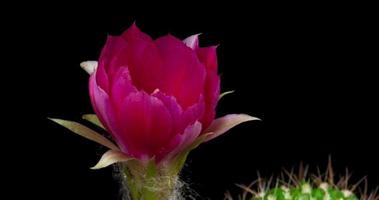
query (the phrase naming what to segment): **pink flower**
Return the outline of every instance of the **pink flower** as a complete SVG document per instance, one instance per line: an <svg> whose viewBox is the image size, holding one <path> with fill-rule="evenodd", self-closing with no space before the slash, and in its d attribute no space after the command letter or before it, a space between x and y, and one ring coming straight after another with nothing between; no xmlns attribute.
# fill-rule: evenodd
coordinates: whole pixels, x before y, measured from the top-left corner
<svg viewBox="0 0 379 200"><path fill-rule="evenodd" d="M154 158L157 163L173 157L195 142L199 137L206 134L202 140L206 141L215 138L241 122L257 119L244 114L233 114L215 120L215 110L220 94L220 78L217 73L217 59L216 46L204 47L198 47L198 35L193 35L182 41L171 35L167 35L154 40L149 36L142 32L134 24L120 36L109 36L99 58L98 62L82 62L82 67L91 74L89 81L90 98L94 109L101 123L112 136L121 152L128 156L142 160Z"/></svg>

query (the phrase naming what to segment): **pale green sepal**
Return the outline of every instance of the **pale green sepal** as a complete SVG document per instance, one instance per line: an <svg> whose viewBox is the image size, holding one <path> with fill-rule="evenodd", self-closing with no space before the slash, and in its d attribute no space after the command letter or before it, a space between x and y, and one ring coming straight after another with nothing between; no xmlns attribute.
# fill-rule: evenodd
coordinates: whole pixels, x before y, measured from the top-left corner
<svg viewBox="0 0 379 200"><path fill-rule="evenodd" d="M113 150L109 150L105 153L104 153L99 162L93 167L90 168L93 169L99 169L104 168L115 163L124 162L131 160L132 158L119 151Z"/></svg>
<svg viewBox="0 0 379 200"><path fill-rule="evenodd" d="M96 115L97 114L84 114L83 116L82 114L82 119L84 119L90 122L103 129L106 130L105 128L100 121Z"/></svg>
<svg viewBox="0 0 379 200"><path fill-rule="evenodd" d="M98 143L113 150L115 150L119 151L119 148L112 142L100 134L83 125L79 123L67 120L60 119L48 118L49 119L61 125L75 133L90 140Z"/></svg>
<svg viewBox="0 0 379 200"><path fill-rule="evenodd" d="M227 91L222 93L222 94L219 95L219 99L217 100L219 100L225 96L227 95L235 92L234 90L230 90L232 91Z"/></svg>
<svg viewBox="0 0 379 200"><path fill-rule="evenodd" d="M212 134L208 135L204 142L211 140L221 135L229 130L234 127L244 122L255 120L259 120L261 119L245 114L228 114L228 115L215 119L211 124L206 131L207 132L212 132Z"/></svg>

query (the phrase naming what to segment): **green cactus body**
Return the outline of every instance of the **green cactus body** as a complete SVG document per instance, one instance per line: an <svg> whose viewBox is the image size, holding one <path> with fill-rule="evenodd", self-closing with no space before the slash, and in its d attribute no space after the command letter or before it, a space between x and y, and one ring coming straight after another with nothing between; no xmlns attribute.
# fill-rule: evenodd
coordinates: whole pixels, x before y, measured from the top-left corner
<svg viewBox="0 0 379 200"><path fill-rule="evenodd" d="M285 170L284 169L280 177L276 178L276 182L273 180L274 176L268 179L262 179L258 172L258 179L254 181L249 185L244 185L238 184L236 185L244 190L235 199L228 191L225 195L225 200L307 200L379 200L379 187L370 193L367 188L367 179L363 178L354 184L349 184L351 175L346 168L345 174L336 174L333 170L330 157L329 160L325 173L320 172L319 168L317 168L317 174L308 174L308 166L304 167L301 163L296 174L293 169L289 171ZM364 183L364 188L360 187Z"/></svg>
<svg viewBox="0 0 379 200"><path fill-rule="evenodd" d="M341 190L338 188L329 186L327 183L322 183L317 187L312 187L311 183L307 182L303 182L298 185L296 185L289 187L283 186L270 189L264 192L260 192L255 194L250 200L359 200L356 195L348 190Z"/></svg>

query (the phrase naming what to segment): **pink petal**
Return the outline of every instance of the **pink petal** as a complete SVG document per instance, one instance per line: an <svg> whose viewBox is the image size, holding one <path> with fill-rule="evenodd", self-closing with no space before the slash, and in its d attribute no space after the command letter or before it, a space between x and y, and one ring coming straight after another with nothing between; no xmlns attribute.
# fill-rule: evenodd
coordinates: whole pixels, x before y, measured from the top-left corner
<svg viewBox="0 0 379 200"><path fill-rule="evenodd" d="M221 135L226 132L230 129L244 122L255 120L259 120L258 118L254 117L244 114L230 114L223 117L217 119L213 121L209 128L205 131L207 133L211 132L213 133L209 135L205 141L208 141L213 139Z"/></svg>
<svg viewBox="0 0 379 200"><path fill-rule="evenodd" d="M199 48L196 50L198 58L199 58L200 62L204 64L207 69L210 70L217 71L217 46L212 46L208 47L203 47Z"/></svg>
<svg viewBox="0 0 379 200"><path fill-rule="evenodd" d="M183 43L187 46L194 50L198 48L199 46L199 41L198 36L201 34L196 34L191 36L190 36L183 40Z"/></svg>
<svg viewBox="0 0 379 200"><path fill-rule="evenodd" d="M189 107L183 111L181 107L173 96L169 96L160 91L155 91L152 95L160 99L164 104L170 113L173 126L173 135L171 138L170 143L163 147L161 152L156 156L156 161L160 161L165 158L169 159L170 157L177 154L182 149L194 140L201 132L201 123L196 121L203 116L204 110L204 101L202 97L199 100L199 102ZM170 154L171 156L169 156L166 154Z"/></svg>
<svg viewBox="0 0 379 200"><path fill-rule="evenodd" d="M140 31L134 23L130 28L123 33L121 37L125 42L126 44L124 49L114 56L116 58L112 64L112 65L117 66L127 65L133 81L133 85L135 85L138 89L143 90L149 93L153 92L157 88L159 88L159 84L162 80L159 72L160 72L162 68L160 55L158 49L155 44L153 40L146 34Z"/></svg>
<svg viewBox="0 0 379 200"><path fill-rule="evenodd" d="M151 94L156 88L159 88L162 82L161 72L163 67L160 55L158 49L154 43L138 43L135 41L128 43L128 47L125 52L125 55L128 59L128 65L133 82L133 83L138 89L143 90Z"/></svg>
<svg viewBox="0 0 379 200"><path fill-rule="evenodd" d="M162 92L158 90L157 89L152 95L162 101L163 103L170 113L173 126L173 132L177 133L183 131L181 124L181 120L183 113L183 111L181 107L176 100L176 98L172 96L167 95Z"/></svg>
<svg viewBox="0 0 379 200"><path fill-rule="evenodd" d="M128 46L126 42L122 37L118 36L108 36L107 41L101 53L99 61L99 65L103 66L108 76L108 77L112 77L115 72L117 72L118 67L123 66L127 66L127 62L126 58L125 53L124 53L127 46Z"/></svg>
<svg viewBox="0 0 379 200"><path fill-rule="evenodd" d="M220 92L220 79L217 73L217 54L216 50L217 46L212 46L210 47L204 47L196 49L197 55L201 63L203 63L206 68L206 77L204 90L205 104L206 105L205 109L205 113L201 121L203 125L203 129L206 129L214 119L215 115L215 111L219 96Z"/></svg>
<svg viewBox="0 0 379 200"><path fill-rule="evenodd" d="M197 121L204 115L205 109L205 104L204 99L202 95L200 95L199 101L193 105L189 107L183 112L182 117L182 122L181 122L184 128L191 124L192 124L196 121Z"/></svg>
<svg viewBox="0 0 379 200"><path fill-rule="evenodd" d="M115 119L115 112L108 95L102 88L97 85L96 79L96 75L97 71L90 76L89 87L89 92L92 105L96 114L101 122L112 136L115 138L115 139L117 143L117 135L118 134L115 134L120 132ZM118 144L122 149L122 144Z"/></svg>
<svg viewBox="0 0 379 200"><path fill-rule="evenodd" d="M121 106L122 108L122 103L123 99L131 93L137 91L137 89L132 85L132 81L129 72L128 68L123 66L118 68L117 72L115 74L113 78L112 76L111 92L110 94L113 104L116 108L116 109L120 109Z"/></svg>
<svg viewBox="0 0 379 200"><path fill-rule="evenodd" d="M194 104L198 101L199 97L202 92L205 78L205 70L203 65L198 60L194 51L187 47L186 47L184 43L171 35L167 35L156 40L156 44L162 59L162 65L160 69L156 71L158 76L161 78L162 82L160 88L161 90L169 95L173 95L184 109Z"/></svg>
<svg viewBox="0 0 379 200"><path fill-rule="evenodd" d="M178 145L176 149L172 152L179 151L180 151L187 147L191 144L192 144L195 139L199 136L202 129L202 126L200 122L196 121L194 124L190 125L185 129L183 134L181 135L182 137L182 141L181 145Z"/></svg>
<svg viewBox="0 0 379 200"><path fill-rule="evenodd" d="M120 37L110 36L108 36L106 43L103 48L99 58L97 72L96 80L98 84L104 91L108 92L109 88L109 80L111 76L116 70L118 66L114 65L112 65L112 63L115 57L113 56L115 55L121 51L126 45L125 41Z"/></svg>
<svg viewBox="0 0 379 200"><path fill-rule="evenodd" d="M122 104L124 106L119 110L118 123L122 125L122 134L118 135L119 142L124 144L125 148L123 151L138 158L150 158L160 153L162 147L168 143L172 136L172 126L171 115L160 99L149 95L144 92L137 92L131 94L125 98Z"/></svg>
<svg viewBox="0 0 379 200"><path fill-rule="evenodd" d="M133 83L138 89L147 91L149 94L160 85L157 83L161 81L161 77L155 71L160 70L160 58L158 50L153 41L149 36L143 33L134 25L133 25L119 37L117 36L109 36L106 44L101 54L99 61L100 66L109 78L109 82L113 82L113 79L119 68L123 66L127 66ZM105 83L101 85L107 86ZM102 76L97 79L103 78Z"/></svg>
<svg viewBox="0 0 379 200"><path fill-rule="evenodd" d="M89 83L89 93L91 101L93 107L95 112L99 118L100 121L107 127L108 127L108 115L107 117L106 113L107 106L105 105L109 102L109 98L102 88L99 87L97 83L96 78L97 71L90 76Z"/></svg>
<svg viewBox="0 0 379 200"><path fill-rule="evenodd" d="M150 36L144 33L137 27L136 23L134 23L120 36L128 42L130 41L137 40L144 40L148 42L151 42L152 40Z"/></svg>
<svg viewBox="0 0 379 200"><path fill-rule="evenodd" d="M196 121L196 122L190 125L188 125L182 134L179 134L174 137L170 143L168 149L172 149L168 155L163 159L165 159L169 160L188 147L193 143L196 139L200 135L202 127L200 122Z"/></svg>
<svg viewBox="0 0 379 200"><path fill-rule="evenodd" d="M108 91L109 89L109 84L107 72L106 73L105 67L104 60L103 62L100 58L98 67L93 75L94 74L96 74L95 79L96 77L96 81L99 87L101 87L104 91Z"/></svg>
<svg viewBox="0 0 379 200"><path fill-rule="evenodd" d="M203 117L201 121L203 125L203 128L206 129L211 123L214 120L216 112L216 108L220 93L220 79L216 71L213 71L207 70L206 80L204 89L205 105L205 112Z"/></svg>
<svg viewBox="0 0 379 200"><path fill-rule="evenodd" d="M178 134L182 134L185 129L185 128L194 123L203 116L205 107L204 101L202 97L202 95L200 98L198 102L184 110L181 107L176 100L176 98L172 96L167 95L160 91L156 91L152 95L158 98L164 103L166 107L169 111L171 115L174 129L173 130L174 133Z"/></svg>

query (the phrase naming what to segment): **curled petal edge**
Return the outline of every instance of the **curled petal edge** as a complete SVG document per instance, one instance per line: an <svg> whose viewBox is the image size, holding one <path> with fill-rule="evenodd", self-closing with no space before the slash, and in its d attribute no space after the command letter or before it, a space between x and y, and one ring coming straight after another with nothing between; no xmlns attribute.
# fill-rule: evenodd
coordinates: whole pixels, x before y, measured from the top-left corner
<svg viewBox="0 0 379 200"><path fill-rule="evenodd" d="M121 162L125 162L134 159L130 157L119 151L115 150L109 150L105 153L104 153L96 165L90 168L94 170L104 168L113 164Z"/></svg>
<svg viewBox="0 0 379 200"><path fill-rule="evenodd" d="M96 61L84 61L86 62L81 62L80 65L87 73L91 75L93 73L96 71L98 64L98 62Z"/></svg>
<svg viewBox="0 0 379 200"><path fill-rule="evenodd" d="M223 93L219 95L219 99L218 100L222 99L223 97L229 94L231 94L235 92L236 91L233 90L224 92Z"/></svg>
<svg viewBox="0 0 379 200"><path fill-rule="evenodd" d="M215 138L223 134L232 128L242 123L255 120L259 120L261 119L245 114L230 114L225 116L224 116L217 119L213 121L209 127L205 132L211 134L205 134L207 135L203 142L206 142Z"/></svg>
<svg viewBox="0 0 379 200"><path fill-rule="evenodd" d="M175 156L171 162L170 169L170 171L174 173L175 174L179 173L179 172L182 168L186 160L188 155L192 150L196 148L205 141L206 138L213 133L205 133L196 138L193 142L186 146L179 154Z"/></svg>
<svg viewBox="0 0 379 200"><path fill-rule="evenodd" d="M202 34L200 33L196 34L190 36L183 40L183 43L187 46L192 49L197 49L199 46L199 41L198 36Z"/></svg>

